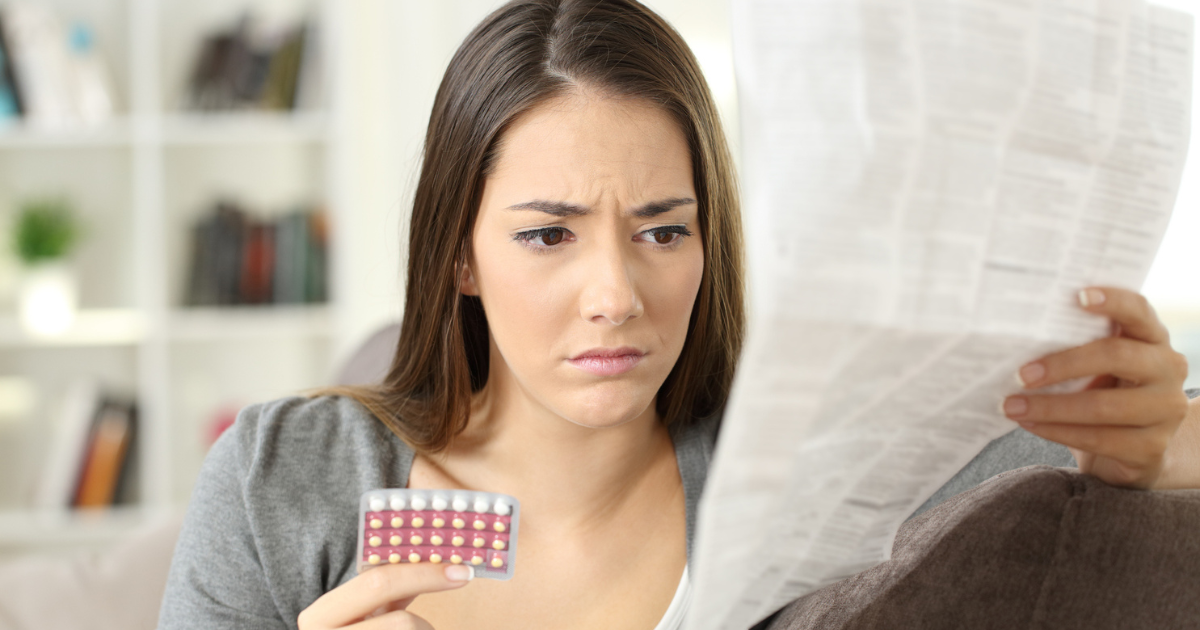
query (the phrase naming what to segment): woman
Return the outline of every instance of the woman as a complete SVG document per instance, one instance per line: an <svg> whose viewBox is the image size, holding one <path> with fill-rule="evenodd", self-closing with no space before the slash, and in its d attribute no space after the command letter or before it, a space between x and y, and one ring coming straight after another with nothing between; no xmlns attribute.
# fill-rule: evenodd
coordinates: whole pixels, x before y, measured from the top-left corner
<svg viewBox="0 0 1200 630"><path fill-rule="evenodd" d="M634 0L536 0L508 3L470 33L451 62L434 103L413 210L405 316L394 362L383 384L251 406L211 451L197 485L171 572L159 627L650 628L675 628L687 595L687 569L696 505L743 332L741 232L732 166L713 103L695 60L676 32ZM1181 366L1155 316L1134 293L1108 289L1087 308L1122 323L1125 335L1046 358L1024 372L1031 387L1083 375L1117 375L1126 386L1070 396L1027 396L1023 421L1055 421L1029 429L1078 449L1084 467L1126 484L1194 483L1193 472L1162 464L1182 442L1168 442L1185 415ZM521 555L514 580L472 582L463 566L391 564L354 576L357 499L368 488L403 487L472 488L513 494L522 500ZM1033 438L1008 446L1020 464L1045 462L1024 449ZM1064 449L1048 463L1070 463Z"/></svg>

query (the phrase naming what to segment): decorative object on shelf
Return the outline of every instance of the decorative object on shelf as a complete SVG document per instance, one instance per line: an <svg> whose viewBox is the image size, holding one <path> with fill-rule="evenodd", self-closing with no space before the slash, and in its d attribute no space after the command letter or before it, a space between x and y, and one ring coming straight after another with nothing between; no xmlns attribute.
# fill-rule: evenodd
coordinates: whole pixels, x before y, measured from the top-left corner
<svg viewBox="0 0 1200 630"><path fill-rule="evenodd" d="M51 10L31 2L8 2L0 11L0 56L8 61L0 66L0 119L6 119L6 114L22 116L32 127L58 129L100 124L110 120L114 110L114 91L108 67L96 46L92 28L81 22L74 22L67 29Z"/></svg>
<svg viewBox="0 0 1200 630"><path fill-rule="evenodd" d="M205 426L202 441L206 450L211 447L222 434L235 423L237 417L244 405L228 403L219 407L210 417Z"/></svg>
<svg viewBox="0 0 1200 630"><path fill-rule="evenodd" d="M21 324L26 331L35 336L54 336L66 332L73 322L77 310L78 296L78 283L74 270L69 261L69 255L82 233L68 202L62 199L38 199L23 204L19 211L13 235L13 245L23 265L22 276L18 293L18 306Z"/></svg>
<svg viewBox="0 0 1200 630"><path fill-rule="evenodd" d="M10 424L26 421L36 405L36 389L31 379L24 376L16 375L14 376L0 376L0 427Z"/></svg>
<svg viewBox="0 0 1200 630"><path fill-rule="evenodd" d="M273 220L252 219L237 203L222 201L217 203L213 212L194 225L192 237L192 260L185 303L190 306L318 303L327 301L326 263L328 238L325 215L319 208L298 209Z"/></svg>
<svg viewBox="0 0 1200 630"><path fill-rule="evenodd" d="M310 33L313 28L310 24L289 25L280 23L270 23L252 14L244 14L233 29L215 33L205 38L192 69L186 101L186 108L207 111L245 109L294 110L311 90L306 84L316 80Z"/></svg>

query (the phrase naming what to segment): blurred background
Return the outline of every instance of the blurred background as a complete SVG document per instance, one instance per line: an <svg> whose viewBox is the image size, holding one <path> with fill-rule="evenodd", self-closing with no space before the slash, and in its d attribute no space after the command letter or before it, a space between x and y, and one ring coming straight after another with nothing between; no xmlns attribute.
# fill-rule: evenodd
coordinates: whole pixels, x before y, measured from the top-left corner
<svg viewBox="0 0 1200 630"><path fill-rule="evenodd" d="M6 55L0 82L0 560L33 554L62 556L107 545L185 505L207 448L242 406L330 383L357 344L401 314L407 215L432 99L446 65L462 38L500 1L314 0L0 0L0 47ZM683 32L703 62L736 142L736 107L725 1L661 0L650 3Z"/></svg>
<svg viewBox="0 0 1200 630"><path fill-rule="evenodd" d="M243 406L329 383L359 342L400 315L407 216L428 115L442 71L461 39L499 0L24 0L0 0L0 207L0 560L33 555L48 557L101 548L185 505L207 447ZM1176 346L1200 364L1200 149L1194 140L1176 212L1145 289L1170 327ZM705 69L736 156L738 149L737 107L726 0L645 0L683 33ZM1194 13L1194 1L1165 3Z"/></svg>

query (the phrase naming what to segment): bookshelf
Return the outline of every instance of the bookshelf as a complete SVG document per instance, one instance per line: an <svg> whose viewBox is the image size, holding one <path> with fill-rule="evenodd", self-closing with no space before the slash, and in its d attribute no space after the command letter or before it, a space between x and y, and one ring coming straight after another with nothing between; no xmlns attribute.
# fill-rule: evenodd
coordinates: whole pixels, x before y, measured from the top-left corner
<svg viewBox="0 0 1200 630"><path fill-rule="evenodd" d="M26 378L38 395L25 417L0 421L0 557L107 544L163 513L185 506L205 452L208 424L217 413L328 382L338 349L337 314L342 294L333 275L345 250L331 241L327 271L331 293L327 303L222 307L185 307L192 226L221 195L236 199L254 214L268 218L304 204L321 204L336 235L346 201L339 197L340 137L335 131L339 104L326 84L303 110L202 113L183 109L182 96L202 38L218 28L229 27L246 8L297 21L310 15L320 31L318 63L325 82L332 81L337 3L330 0L282 3L269 0L44 0L58 18L88 22L116 87L117 113L111 120L93 127L49 131L19 124L0 129L0 218L7 224L18 201L33 195L66 194L85 223L86 238L74 258L80 285L80 311L68 332L49 338L30 335L20 327L14 305L0 296L0 376ZM32 497L59 418L62 393L77 376L96 376L110 390L131 395L137 401L136 503L96 512L36 509Z"/></svg>

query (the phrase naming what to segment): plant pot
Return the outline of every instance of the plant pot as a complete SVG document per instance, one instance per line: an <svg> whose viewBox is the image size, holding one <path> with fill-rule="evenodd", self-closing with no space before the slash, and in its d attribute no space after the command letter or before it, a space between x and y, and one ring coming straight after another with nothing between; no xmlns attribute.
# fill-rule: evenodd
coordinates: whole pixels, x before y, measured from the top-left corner
<svg viewBox="0 0 1200 630"><path fill-rule="evenodd" d="M78 301L78 281L73 267L66 260L54 260L26 266L23 270L18 292L18 308L21 324L24 330L33 336L48 337L58 336L69 330L75 319Z"/></svg>

